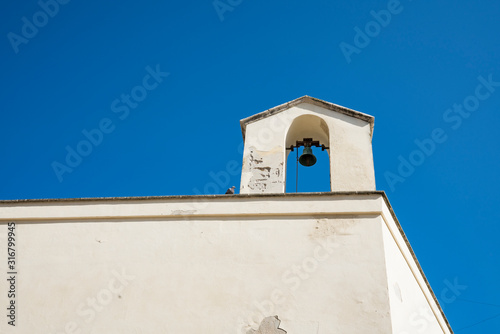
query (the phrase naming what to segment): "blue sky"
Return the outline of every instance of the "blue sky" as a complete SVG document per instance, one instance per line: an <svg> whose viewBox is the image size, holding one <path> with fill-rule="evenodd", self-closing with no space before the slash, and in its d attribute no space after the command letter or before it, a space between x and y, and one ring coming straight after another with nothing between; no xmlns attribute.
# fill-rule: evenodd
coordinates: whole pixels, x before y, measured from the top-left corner
<svg viewBox="0 0 500 334"><path fill-rule="evenodd" d="M275 1L221 0L215 4L211 1L123 1L113 4L90 1L26 1L1 3L0 30L2 34L0 96L2 107L0 123L0 199L170 195L203 193L214 172L226 171L228 162L241 163L241 132L238 120L307 94L375 116L373 144L377 189L385 190L455 333L497 332L500 327L499 251L498 238L500 232L499 189L500 95L500 2L490 0L425 2L416 0L386 1ZM239 173L232 173L230 182L221 182L212 192L222 193L231 185L239 186ZM308 180L300 190L324 190L324 183ZM86 156L65 161L72 150L84 152ZM93 145L80 144L89 137L93 139Z"/></svg>

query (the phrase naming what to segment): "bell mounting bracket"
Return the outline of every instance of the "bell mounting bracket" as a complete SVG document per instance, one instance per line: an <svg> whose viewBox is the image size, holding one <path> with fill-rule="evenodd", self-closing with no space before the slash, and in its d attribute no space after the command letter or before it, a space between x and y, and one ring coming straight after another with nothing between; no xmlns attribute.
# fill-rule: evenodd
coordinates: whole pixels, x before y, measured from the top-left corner
<svg viewBox="0 0 500 334"><path fill-rule="evenodd" d="M291 152L293 152L295 148L302 147L300 146L309 147L315 146L316 147L321 147L322 151L326 150L324 149L329 149L329 147L327 147L323 144L320 144L319 141L315 141L311 138L303 138L303 140L301 141L296 141L296 145L290 145L292 146L286 148L287 150L291 150Z"/></svg>

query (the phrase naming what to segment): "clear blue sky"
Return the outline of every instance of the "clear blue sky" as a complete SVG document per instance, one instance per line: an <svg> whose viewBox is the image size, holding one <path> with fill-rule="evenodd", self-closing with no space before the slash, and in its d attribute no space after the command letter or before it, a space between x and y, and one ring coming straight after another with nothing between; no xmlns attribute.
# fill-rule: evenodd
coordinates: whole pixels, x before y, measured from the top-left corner
<svg viewBox="0 0 500 334"><path fill-rule="evenodd" d="M42 7L36 0L0 3L1 58L0 199L168 195L204 193L204 187L212 181L210 174L226 170L227 162L241 162L241 135L239 120L306 94L376 116L373 146L378 190L384 189L453 328L457 333L497 333L500 328L499 198L500 88L500 2L491 0L426 2L422 1L275 1L221 0L216 10L212 1L123 1L111 4L94 1L75 1ZM230 182L221 182L216 191L222 193L231 185L239 186L239 173L233 173ZM67 162L68 149L83 152L88 156L70 157L71 167ZM453 294L448 286L455 281L461 286ZM91 136L94 144L85 146L86 136ZM324 190L320 184L310 190Z"/></svg>

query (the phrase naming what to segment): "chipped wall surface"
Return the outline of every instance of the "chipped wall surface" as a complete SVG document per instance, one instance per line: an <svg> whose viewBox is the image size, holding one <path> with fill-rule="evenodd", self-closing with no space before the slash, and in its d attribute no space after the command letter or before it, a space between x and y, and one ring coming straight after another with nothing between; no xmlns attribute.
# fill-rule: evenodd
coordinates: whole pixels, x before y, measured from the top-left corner
<svg viewBox="0 0 500 334"><path fill-rule="evenodd" d="M246 125L240 193L285 193L287 147L304 138L312 138L329 147L331 186L331 191L375 190L375 182L371 141L371 123L315 105L307 103L302 103L278 113L265 117Z"/></svg>
<svg viewBox="0 0 500 334"><path fill-rule="evenodd" d="M248 155L244 158L244 162L247 166L247 170L245 172L245 189L247 193L283 193L285 185L283 178L284 169L283 148L282 146L278 146L269 151L261 151L253 147L248 147Z"/></svg>
<svg viewBox="0 0 500 334"><path fill-rule="evenodd" d="M15 329L0 321L0 333L116 333L125 334L148 333L167 333L190 334L196 331L218 334L275 333L304 334L355 333L401 334L394 331L394 317L400 314L392 306L388 276L400 285L405 297L408 280L414 280L413 294L430 307L439 309L418 270L418 266L411 256L403 261L386 263L388 244L391 252L411 252L401 236L397 239L384 232L388 221L393 222L382 193L348 194L325 193L310 195L237 195L118 200L0 202L0 229L6 229L8 221L15 221L19 240L17 247L19 268L17 305L18 323ZM409 273L402 277L392 275L393 270ZM0 291L7 291L7 281L1 280ZM0 244L6 244L6 233L0 233ZM2 261L0 270L7 273L6 261ZM432 322L441 321L439 311ZM268 317L278 316L281 323Z"/></svg>
<svg viewBox="0 0 500 334"><path fill-rule="evenodd" d="M287 332L279 327L281 321L279 320L278 316L271 316L263 319L259 326L258 330L251 329L246 333L248 334L286 334Z"/></svg>

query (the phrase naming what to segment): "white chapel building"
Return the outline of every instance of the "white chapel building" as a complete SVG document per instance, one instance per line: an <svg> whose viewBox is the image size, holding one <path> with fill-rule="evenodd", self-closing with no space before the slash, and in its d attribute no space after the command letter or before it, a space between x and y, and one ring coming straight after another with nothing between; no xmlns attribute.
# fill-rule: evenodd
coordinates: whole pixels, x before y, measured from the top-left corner
<svg viewBox="0 0 500 334"><path fill-rule="evenodd" d="M186 196L25 200L0 201L0 245L6 250L9 241L8 226L16 226L16 264L13 272L8 266L7 259L0 261L0 270L7 279L0 280L0 302L5 314L0 322L0 333L33 334L280 334L421 334L424 321L426 334L453 333L384 192L376 190L372 148L374 117L335 104L305 96L244 119L240 122L244 139L243 161L239 194ZM330 191L317 193L286 193L287 156L296 150L305 150L313 146L327 151L330 169ZM15 306L15 327L8 323L12 299ZM315 157L305 153L300 162L309 165L314 163ZM14 281L15 297L7 297Z"/></svg>

